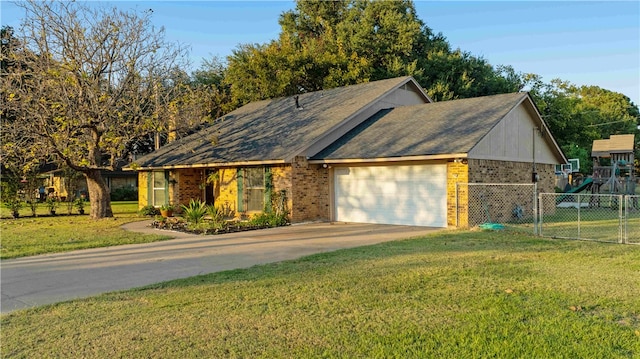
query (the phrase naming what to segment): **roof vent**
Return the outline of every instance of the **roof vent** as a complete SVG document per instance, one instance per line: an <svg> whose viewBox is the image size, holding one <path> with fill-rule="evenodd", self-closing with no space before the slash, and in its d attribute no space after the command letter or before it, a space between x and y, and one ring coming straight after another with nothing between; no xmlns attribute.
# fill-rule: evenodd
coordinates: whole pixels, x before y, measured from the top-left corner
<svg viewBox="0 0 640 359"><path fill-rule="evenodd" d="M304 108L299 104L299 96L297 95L293 98L295 99L295 103L296 109L301 110Z"/></svg>

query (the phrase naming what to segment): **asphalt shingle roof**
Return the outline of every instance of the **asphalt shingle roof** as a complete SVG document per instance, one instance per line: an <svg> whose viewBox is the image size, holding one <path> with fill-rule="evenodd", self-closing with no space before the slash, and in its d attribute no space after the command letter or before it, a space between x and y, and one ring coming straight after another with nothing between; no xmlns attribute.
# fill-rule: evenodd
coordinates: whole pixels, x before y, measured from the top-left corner
<svg viewBox="0 0 640 359"><path fill-rule="evenodd" d="M273 99L250 103L216 120L214 124L196 133L169 144L152 153L142 157L135 161L138 166L144 168L173 167L253 161L273 161L284 160L300 151L346 119L352 116L382 96L409 81L412 77L401 77L298 95L301 109L296 108L294 97Z"/></svg>
<svg viewBox="0 0 640 359"><path fill-rule="evenodd" d="M398 107L390 110L382 110L352 130L328 147L321 151L312 158L316 160L402 157L462 153L467 153L506 115L526 97L527 93L512 93L466 99L446 101L420 105Z"/></svg>

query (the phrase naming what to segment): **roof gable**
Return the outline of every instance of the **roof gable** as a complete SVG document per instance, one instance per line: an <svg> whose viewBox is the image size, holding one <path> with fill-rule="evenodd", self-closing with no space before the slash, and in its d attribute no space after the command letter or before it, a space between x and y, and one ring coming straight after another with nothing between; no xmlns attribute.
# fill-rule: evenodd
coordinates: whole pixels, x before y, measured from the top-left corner
<svg viewBox="0 0 640 359"><path fill-rule="evenodd" d="M506 94L440 102L428 104L403 107L381 111L335 142L313 157L314 160L337 160L367 158L383 158L421 156L451 154L466 154L505 116L526 97L526 93Z"/></svg>
<svg viewBox="0 0 640 359"><path fill-rule="evenodd" d="M139 169L221 165L236 163L261 162L285 162L312 145L337 128L341 128L353 118L395 90L403 86L410 86L425 103L431 101L411 76L396 78L308 93L299 95L297 108L295 98L281 98L250 103L220 118L212 125L194 134L167 145L158 150L135 161Z"/></svg>
<svg viewBox="0 0 640 359"><path fill-rule="evenodd" d="M493 126L468 154L468 158L523 162L531 162L553 164L566 163L566 158L557 144L539 113L530 96L525 93L520 102L502 119Z"/></svg>

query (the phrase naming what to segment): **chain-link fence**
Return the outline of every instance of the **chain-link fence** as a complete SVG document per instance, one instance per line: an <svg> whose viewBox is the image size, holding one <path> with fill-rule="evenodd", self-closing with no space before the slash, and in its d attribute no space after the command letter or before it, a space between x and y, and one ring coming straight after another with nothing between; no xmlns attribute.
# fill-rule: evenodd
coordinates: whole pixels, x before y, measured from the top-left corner
<svg viewBox="0 0 640 359"><path fill-rule="evenodd" d="M537 188L536 184L458 183L456 187L456 201L455 206L456 224L458 228L470 228L477 227L491 229L500 229L505 228L529 231L545 237L590 240L618 243L640 244L640 195L555 193L546 193L536 194Z"/></svg>
<svg viewBox="0 0 640 359"><path fill-rule="evenodd" d="M624 242L631 244L640 244L640 196L636 195L626 195L625 198L625 213Z"/></svg>
<svg viewBox="0 0 640 359"><path fill-rule="evenodd" d="M521 229L535 233L537 210L535 205L536 201L536 184L467 183L458 183L456 187L456 221L457 227L468 228L479 226L483 228L499 228L508 227L514 229Z"/></svg>
<svg viewBox="0 0 640 359"><path fill-rule="evenodd" d="M611 194L571 194L541 193L539 197L539 235L546 237L591 240L618 243L640 243L640 218L638 202L638 196L630 196Z"/></svg>

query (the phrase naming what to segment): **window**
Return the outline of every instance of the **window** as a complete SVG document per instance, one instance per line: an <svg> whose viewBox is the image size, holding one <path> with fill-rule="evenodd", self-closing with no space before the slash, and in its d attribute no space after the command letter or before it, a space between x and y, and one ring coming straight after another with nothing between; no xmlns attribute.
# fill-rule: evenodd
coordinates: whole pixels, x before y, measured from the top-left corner
<svg viewBox="0 0 640 359"><path fill-rule="evenodd" d="M161 206L167 203L167 184L166 175L164 171L152 171L151 188L151 193L152 197L149 202L151 202L155 206Z"/></svg>
<svg viewBox="0 0 640 359"><path fill-rule="evenodd" d="M265 185L265 169L261 167L259 168L244 168L244 185L246 205L246 211L264 211Z"/></svg>

